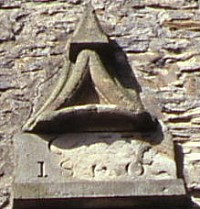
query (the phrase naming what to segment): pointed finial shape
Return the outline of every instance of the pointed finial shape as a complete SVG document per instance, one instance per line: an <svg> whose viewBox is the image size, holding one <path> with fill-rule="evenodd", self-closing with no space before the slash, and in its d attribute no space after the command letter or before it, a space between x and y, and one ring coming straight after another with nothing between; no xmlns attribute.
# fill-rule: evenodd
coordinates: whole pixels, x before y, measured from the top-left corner
<svg viewBox="0 0 200 209"><path fill-rule="evenodd" d="M73 35L71 43L73 44L86 43L109 43L108 37L107 36L103 31L96 16L94 8L92 6L91 2L87 4L87 5L85 13L82 18L82 19L79 24Z"/></svg>

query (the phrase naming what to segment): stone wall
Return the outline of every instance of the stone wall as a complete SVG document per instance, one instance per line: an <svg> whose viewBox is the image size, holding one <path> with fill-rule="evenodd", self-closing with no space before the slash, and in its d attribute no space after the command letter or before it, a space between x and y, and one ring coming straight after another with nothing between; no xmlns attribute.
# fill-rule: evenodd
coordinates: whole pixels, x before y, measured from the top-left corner
<svg viewBox="0 0 200 209"><path fill-rule="evenodd" d="M141 97L146 108L154 115L165 123L172 135L176 145L177 157L179 164L179 175L183 176L195 207L200 206L200 91L200 13L198 0L91 0L102 26L107 34L116 41L126 54L130 64L142 88ZM66 42L72 34L84 10L84 5L89 1L83 0L0 0L0 123L0 208L12 208L12 200L11 186L14 163L12 136L20 131L22 126L31 115L35 113L48 96L59 73L62 68Z"/></svg>

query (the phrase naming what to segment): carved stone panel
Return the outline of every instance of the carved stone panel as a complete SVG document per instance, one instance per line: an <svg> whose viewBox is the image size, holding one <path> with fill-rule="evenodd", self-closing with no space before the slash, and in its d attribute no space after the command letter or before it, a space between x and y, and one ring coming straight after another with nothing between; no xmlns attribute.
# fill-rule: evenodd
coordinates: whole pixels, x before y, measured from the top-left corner
<svg viewBox="0 0 200 209"><path fill-rule="evenodd" d="M186 205L187 201L183 180L178 178L173 141L170 135L161 122L151 116L143 106L139 94L141 89L126 59L122 61L117 59L117 54L126 57L120 47L105 34L101 28L92 7L88 6L87 11L72 37L67 44L65 62L59 80L55 85L54 91L40 110L27 121L23 128L24 132L14 138L16 158L15 176L13 185L14 195L14 209L33 209L52 208L63 209L67 207L74 208L123 208L127 207L134 208L151 207L156 208L159 201L171 207Z"/></svg>
<svg viewBox="0 0 200 209"><path fill-rule="evenodd" d="M36 114L30 118L22 130L30 132L50 133L76 131L132 131L144 129L151 130L157 126L157 121L150 116L145 110L140 100L138 84L128 63L125 59L122 63L117 60L116 54L120 54L125 57L125 55L118 45L109 39L100 27L92 7L88 6L87 10L80 24L72 37L67 44L67 51L63 68L60 76L60 80L56 84L54 90L46 102Z"/></svg>
<svg viewBox="0 0 200 209"><path fill-rule="evenodd" d="M140 135L132 133L118 133L108 132L106 133L72 133L61 135L41 136L33 134L23 134L15 137L15 144L17 156L17 160L14 187L14 208L18 209L33 208L40 208L40 205L50 208L56 207L64 209L66 204L72 208L107 208L114 207L118 208L125 207L131 208L136 207L156 206L155 201L158 199L171 207L172 206L178 206L187 205L187 199L184 197L185 191L182 180L177 178L175 161L171 138L165 134L166 138L159 144L152 146L152 139L156 139L157 135ZM123 198L128 199L125 204ZM113 197L118 203L112 201Z"/></svg>

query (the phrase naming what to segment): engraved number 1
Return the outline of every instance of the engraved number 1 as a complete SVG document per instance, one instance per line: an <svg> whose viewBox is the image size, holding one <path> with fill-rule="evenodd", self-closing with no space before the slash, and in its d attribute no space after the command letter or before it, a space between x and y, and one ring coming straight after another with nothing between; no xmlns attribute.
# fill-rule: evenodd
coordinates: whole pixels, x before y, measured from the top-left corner
<svg viewBox="0 0 200 209"><path fill-rule="evenodd" d="M45 165L44 161L39 161L37 162L39 165L39 172L40 172L38 176L40 178L45 178L49 176L46 174L45 173Z"/></svg>

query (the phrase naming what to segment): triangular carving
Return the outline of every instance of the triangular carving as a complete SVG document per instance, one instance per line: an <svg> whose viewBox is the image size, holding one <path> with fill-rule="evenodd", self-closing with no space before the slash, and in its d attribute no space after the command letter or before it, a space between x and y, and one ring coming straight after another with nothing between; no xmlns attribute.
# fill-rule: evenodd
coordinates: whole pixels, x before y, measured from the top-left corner
<svg viewBox="0 0 200 209"><path fill-rule="evenodd" d="M151 116L145 111L141 102L136 82L133 80L131 85L125 83L121 71L123 70L116 61L115 55L116 47L109 39L100 26L93 8L89 5L83 18L67 45L67 52L66 61L61 73L60 80L56 85L55 90L47 101L37 114L28 121L24 128L25 131L34 131L47 132L51 131L56 132L62 132L75 130L86 131L125 131L136 130L142 128L150 129L156 126L156 122L152 120Z"/></svg>
<svg viewBox="0 0 200 209"><path fill-rule="evenodd" d="M108 44L109 42L107 35L104 32L101 27L95 14L95 12L91 4L92 3L89 3L86 9L86 11L82 19L78 25L74 33L71 43L77 43L75 44L82 43L103 43Z"/></svg>
<svg viewBox="0 0 200 209"><path fill-rule="evenodd" d="M89 209L96 208L159 208L164 205L170 208L177 208L186 207L188 201L182 178L178 179L173 140L167 129L161 121L154 120L144 108L140 99L140 88L127 61L125 54L115 42L110 40L100 27L93 8L89 5L83 18L74 34L67 44L65 63L59 74L60 78L56 84L54 90L46 102L36 114L27 123L24 127L24 131L32 133L23 133L14 137L13 141L15 150L16 162L13 189L14 209L33 209L49 208L65 209L67 205L71 208Z"/></svg>

